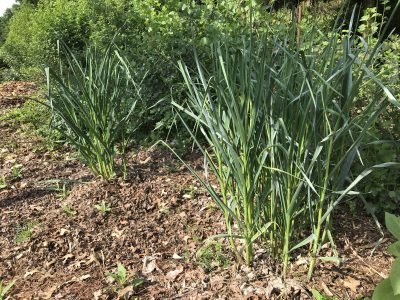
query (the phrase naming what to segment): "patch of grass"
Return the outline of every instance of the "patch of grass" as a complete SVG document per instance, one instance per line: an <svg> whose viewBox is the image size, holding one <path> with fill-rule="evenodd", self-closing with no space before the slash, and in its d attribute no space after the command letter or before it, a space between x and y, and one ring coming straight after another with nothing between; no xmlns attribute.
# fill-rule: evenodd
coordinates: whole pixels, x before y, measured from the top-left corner
<svg viewBox="0 0 400 300"><path fill-rule="evenodd" d="M71 189L74 185L78 185L88 183L88 181L82 180L59 179L58 179L49 179L51 180L47 180L40 182L47 185L46 189L54 192L54 196L59 199L62 200L66 199L70 194Z"/></svg>
<svg viewBox="0 0 400 300"><path fill-rule="evenodd" d="M281 263L281 273L285 277L294 251L306 247L310 258L308 278L312 276L323 245L327 242L334 246L332 259L339 260L334 244L333 219L332 212L356 190L357 184L375 170L400 166L396 161L366 167L354 174L351 169L355 162L365 160L360 155L360 150L367 139L368 131L389 104L400 107L399 103L388 88L373 74L373 64L376 60L381 40L368 54L353 46L359 37L352 35L354 29L350 26L346 32L336 23L327 36L317 36L318 29L312 26L303 32L302 37L297 36L295 27L279 34L267 31L259 36L249 31L249 39L244 38L241 46L228 41L216 44L212 55L212 63L208 66L195 55L196 69L181 62L177 63L185 80L187 101L184 105L174 100L172 103L182 123L192 137L197 149L203 153L207 167L219 183L218 189L207 179L182 159L171 145L170 148L204 187L223 213L226 227L226 236L239 263L251 264L254 257L254 244L260 241L270 246L272 258ZM361 88L361 82L371 79L377 87L369 103L356 115L352 113ZM244 247L239 247L236 238L244 242ZM203 137L203 141L198 138L199 132Z"/></svg>
<svg viewBox="0 0 400 300"><path fill-rule="evenodd" d="M51 127L51 114L50 110L37 102L33 100L27 100L23 105L12 109L0 117L0 121L6 121L11 126L15 128L19 128L22 134L39 140L39 144L35 146L39 149L52 150L58 145L57 141L62 137ZM18 148L18 143L16 141L8 145L13 148Z"/></svg>
<svg viewBox="0 0 400 300"><path fill-rule="evenodd" d="M18 228L16 236L15 241L17 244L20 244L28 240L33 234L33 230L36 225L37 227L37 223L35 222L29 221L25 221L22 226L21 226Z"/></svg>
<svg viewBox="0 0 400 300"><path fill-rule="evenodd" d="M77 215L77 211L75 211L70 205L64 204L66 205L62 205L62 207L61 207L63 211L67 216L72 217Z"/></svg>
<svg viewBox="0 0 400 300"><path fill-rule="evenodd" d="M61 180L55 179L57 180L48 180L44 182L48 183L55 184L49 187L48 188L48 189L55 192L55 197L63 200L67 198L69 194L68 185L68 181Z"/></svg>
<svg viewBox="0 0 400 300"><path fill-rule="evenodd" d="M231 263L229 257L226 256L227 251L226 246L219 242L213 241L208 243L199 249L196 254L196 262L203 267L205 271L210 272L213 268L220 267L228 267Z"/></svg>
<svg viewBox="0 0 400 300"><path fill-rule="evenodd" d="M111 205L103 200L103 201L95 205L95 207L96 209L104 214L105 214L111 211Z"/></svg>
<svg viewBox="0 0 400 300"><path fill-rule="evenodd" d="M15 180L18 179L22 179L23 177L23 173L25 169L22 164L16 164L12 166L11 171L11 178Z"/></svg>

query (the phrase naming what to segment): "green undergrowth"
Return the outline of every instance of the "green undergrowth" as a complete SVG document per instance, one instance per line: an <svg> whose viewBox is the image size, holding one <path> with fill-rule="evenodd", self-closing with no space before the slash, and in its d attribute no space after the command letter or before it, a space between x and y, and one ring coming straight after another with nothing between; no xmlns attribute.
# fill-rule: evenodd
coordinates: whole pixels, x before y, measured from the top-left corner
<svg viewBox="0 0 400 300"><path fill-rule="evenodd" d="M28 100L21 105L21 106L13 108L0 117L0 121L4 121L18 132L27 140L26 138L32 138L36 141L34 145L35 150L41 151L39 150L47 151L54 150L57 146L62 135L58 133L51 127L52 116L50 110L42 105L37 100ZM15 145L9 145L12 149L18 143L24 141L15 141Z"/></svg>
<svg viewBox="0 0 400 300"><path fill-rule="evenodd" d="M37 222L26 220L28 221L24 221L17 229L17 233L15 238L15 242L16 244L20 244L30 239L33 234L34 227L35 228L38 224Z"/></svg>
<svg viewBox="0 0 400 300"><path fill-rule="evenodd" d="M206 272L210 272L216 268L220 268L229 267L231 264L231 259L227 254L228 248L224 244L217 241L209 241L204 245L196 251L196 261L199 265L203 267Z"/></svg>

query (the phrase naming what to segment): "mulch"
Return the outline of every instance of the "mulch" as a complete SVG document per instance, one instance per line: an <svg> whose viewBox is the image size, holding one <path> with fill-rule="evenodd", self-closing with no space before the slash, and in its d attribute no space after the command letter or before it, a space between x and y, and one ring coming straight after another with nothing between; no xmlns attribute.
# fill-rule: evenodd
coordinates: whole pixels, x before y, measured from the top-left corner
<svg viewBox="0 0 400 300"><path fill-rule="evenodd" d="M4 122L0 122L0 177L8 177L7 187L0 190L0 278L6 282L17 280L10 294L10 299L249 299L312 299L311 289L316 287L321 293L343 299L354 299L371 294L375 285L388 275L392 259L386 250L390 241L386 238L376 247L381 235L372 218L361 210L354 214L344 206L336 213L334 226L338 252L343 260L339 265L332 262L319 262L311 282L306 281L307 261L300 252L293 257L288 278L282 279L275 265L266 255L262 248L256 248L256 259L253 267L238 266L222 240L220 248L206 247L213 243L209 236L224 232L224 222L221 214L197 180L168 152L162 149L135 149L130 156L128 178L106 182L92 177L88 169L72 156L66 147L50 152L38 151L33 143L20 143L20 133ZM39 89L34 83L12 82L0 85L0 112L4 113L9 109L23 103L24 99ZM128 274L128 283L141 282L137 285L114 283L106 273L116 272L118 263L124 265ZM201 173L202 159L194 152L188 160ZM110 212L104 213L94 207L103 200L111 206ZM22 167L21 177L12 178L11 169L17 165ZM211 249L207 264L198 257L205 249ZM28 226L31 231L23 241L17 239ZM332 254L327 247L326 254Z"/></svg>

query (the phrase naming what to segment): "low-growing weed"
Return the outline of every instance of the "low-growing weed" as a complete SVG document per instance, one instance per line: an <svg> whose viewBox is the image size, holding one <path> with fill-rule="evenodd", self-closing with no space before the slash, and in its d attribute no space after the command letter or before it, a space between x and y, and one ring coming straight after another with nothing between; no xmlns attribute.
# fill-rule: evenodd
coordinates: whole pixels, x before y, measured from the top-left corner
<svg viewBox="0 0 400 300"><path fill-rule="evenodd" d="M16 180L17 179L22 179L24 170L25 170L23 166L24 165L19 164L15 164L11 169L11 175L12 179Z"/></svg>
<svg viewBox="0 0 400 300"><path fill-rule="evenodd" d="M60 139L61 135L56 132L50 125L51 113L49 109L41 105L36 100L28 100L21 106L12 109L5 114L0 116L0 120L5 121L11 126L20 128L23 135L40 137L41 144L35 145L35 147L40 146L41 149L49 150L53 150L57 143L56 141ZM18 148L19 144L15 141L8 146L14 148Z"/></svg>
<svg viewBox="0 0 400 300"><path fill-rule="evenodd" d="M95 208L101 212L105 214L111 211L111 207L109 203L108 203L103 200L103 201L95 205Z"/></svg>
<svg viewBox="0 0 400 300"><path fill-rule="evenodd" d="M166 170L171 173L175 173L179 171L179 168L172 164L168 165L165 165Z"/></svg>
<svg viewBox="0 0 400 300"><path fill-rule="evenodd" d="M193 185L188 186L187 188L183 189L183 197L186 198L190 198L192 199L196 197L197 192L198 188Z"/></svg>
<svg viewBox="0 0 400 300"><path fill-rule="evenodd" d="M68 197L69 193L67 182L60 180L49 180L45 182L48 183L54 183L54 185L48 188L50 190L55 192L55 197L61 199L65 199Z"/></svg>
<svg viewBox="0 0 400 300"><path fill-rule="evenodd" d="M115 273L109 272L105 274L114 281L116 281L120 286L124 286L128 279L128 276L126 268L122 264L118 263L117 266L117 270Z"/></svg>
<svg viewBox="0 0 400 300"><path fill-rule="evenodd" d="M76 215L77 215L77 211L75 211L70 205L64 204L66 205L62 205L62 209L65 214L70 217L72 217Z"/></svg>
<svg viewBox="0 0 400 300"><path fill-rule="evenodd" d="M131 281L128 280L130 276L125 267L121 263L117 263L117 270L115 273L109 272L106 273L106 276L110 278L113 281L117 282L119 286L119 287L123 287L128 284L129 286L130 284L133 288L137 288L147 281L143 278L137 278Z"/></svg>
<svg viewBox="0 0 400 300"><path fill-rule="evenodd" d="M334 297L327 296L322 294L317 290L316 289L312 289L311 291L313 296L313 299L318 300L338 300L338 298Z"/></svg>
<svg viewBox="0 0 400 300"><path fill-rule="evenodd" d="M230 261L229 257L227 257L225 253L227 253L225 245L219 242L212 241L206 244L197 251L196 256L196 262L203 267L205 271L210 272L213 268L218 267L227 267L230 265Z"/></svg>
<svg viewBox="0 0 400 300"><path fill-rule="evenodd" d="M28 240L33 234L33 230L37 223L29 221L27 221L23 223L23 225L18 228L16 236L15 241L17 244L20 244Z"/></svg>

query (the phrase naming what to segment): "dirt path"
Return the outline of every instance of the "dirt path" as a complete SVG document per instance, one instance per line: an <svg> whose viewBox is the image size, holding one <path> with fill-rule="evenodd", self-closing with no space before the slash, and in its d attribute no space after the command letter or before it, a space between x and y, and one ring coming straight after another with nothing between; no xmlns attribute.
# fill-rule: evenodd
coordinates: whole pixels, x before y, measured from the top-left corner
<svg viewBox="0 0 400 300"><path fill-rule="evenodd" d="M319 265L312 283L305 282L306 260L298 254L291 268L291 278L285 284L274 272L273 265L262 250L258 248L255 268L240 267L235 265L223 243L207 242L207 237L225 231L220 214L196 180L167 152L159 150L149 151L138 151L131 156L129 178L108 183L93 179L85 167L63 150L51 152L35 151L35 140L22 140L16 129L0 121L0 176L7 177L7 186L0 190L0 277L6 281L18 279L10 295L10 299L139 299L264 299L268 298L293 299L309 299L311 287L315 287L323 293L345 299L353 299L370 294L375 284L388 274L391 258L384 250L388 246L384 241L370 257L371 250L380 236L370 218L365 215L354 216L346 210L339 214L337 223L338 251L345 260L340 266L327 262ZM0 115L24 101L20 96L31 94L36 86L29 83L9 83L0 86ZM128 274L127 284L123 285L111 281L107 273L116 271L118 262L124 265ZM109 204L111 211L104 213L94 207L103 201ZM192 158L191 163L200 169L201 159ZM14 170L17 166L21 174Z"/></svg>

